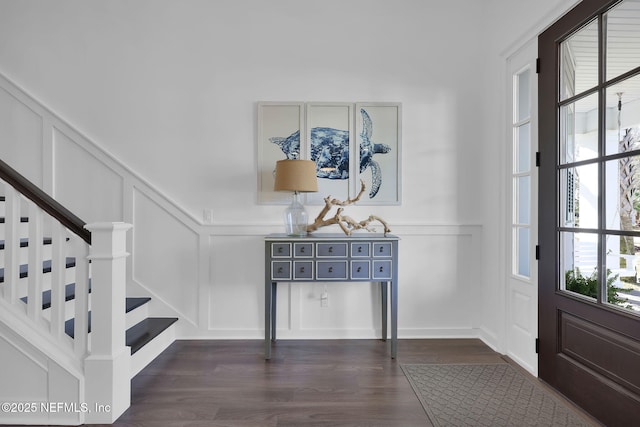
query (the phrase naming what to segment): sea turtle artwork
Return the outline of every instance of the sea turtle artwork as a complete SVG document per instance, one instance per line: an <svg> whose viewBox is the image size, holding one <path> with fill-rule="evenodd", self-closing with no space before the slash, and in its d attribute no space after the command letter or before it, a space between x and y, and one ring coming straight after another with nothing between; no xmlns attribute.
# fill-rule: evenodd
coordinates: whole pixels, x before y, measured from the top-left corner
<svg viewBox="0 0 640 427"><path fill-rule="evenodd" d="M333 179L349 179L349 131L325 127L313 127L311 131L311 160L316 161L316 173L318 178ZM376 154L384 154L392 151L389 145L372 142L371 137L373 130L372 120L365 109L360 109L363 121L363 128L361 133L360 154L360 173L364 172L367 168L371 168L372 182L369 198L374 198L382 185L382 171L380 165L372 158ZM296 131L287 137L273 137L268 140L279 146L288 159L300 159L300 132Z"/></svg>
<svg viewBox="0 0 640 427"><path fill-rule="evenodd" d="M372 178L372 187L368 197L372 198L375 197L382 183L382 172L380 166L373 158L374 154L385 154L391 152L391 147L386 144L377 143L375 144L371 141L371 137L373 130L373 126L372 121L365 109L361 109L361 111L363 122L363 129L360 135L361 136L360 151L360 174L369 167L371 168Z"/></svg>

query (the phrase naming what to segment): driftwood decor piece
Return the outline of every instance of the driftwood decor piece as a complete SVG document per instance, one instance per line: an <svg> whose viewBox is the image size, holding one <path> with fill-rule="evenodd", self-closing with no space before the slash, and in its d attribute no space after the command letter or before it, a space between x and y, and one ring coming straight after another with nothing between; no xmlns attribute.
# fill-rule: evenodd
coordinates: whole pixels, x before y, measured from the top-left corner
<svg viewBox="0 0 640 427"><path fill-rule="evenodd" d="M324 198L325 205L316 218L313 223L307 226L307 232L311 232L315 231L321 227L337 224L347 236L351 235L354 230L364 229L370 232L375 232L374 228L370 227L370 223L374 221L380 222L384 227L384 234L386 235L391 231L387 223L381 218L375 215L371 215L366 219L358 222L348 216L341 214L344 210L344 206L355 204L365 192L365 185L363 180L360 180L361 184L361 189L355 198L342 201L335 199L331 199L331 196ZM324 218L334 206L339 206L334 216L326 219Z"/></svg>

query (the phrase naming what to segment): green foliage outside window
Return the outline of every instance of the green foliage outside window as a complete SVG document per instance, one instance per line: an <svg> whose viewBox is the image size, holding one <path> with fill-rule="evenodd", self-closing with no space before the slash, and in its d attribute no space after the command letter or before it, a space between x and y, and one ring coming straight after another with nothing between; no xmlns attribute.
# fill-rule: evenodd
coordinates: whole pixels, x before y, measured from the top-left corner
<svg viewBox="0 0 640 427"><path fill-rule="evenodd" d="M583 276L578 267L574 270L568 270L565 274L565 289L579 294L591 297L597 299L598 287L597 270L594 270L592 274L588 276ZM617 292L617 288L612 284L617 280L619 276L618 274L612 274L610 270L607 270L607 302L621 306L624 306L628 300L619 296Z"/></svg>

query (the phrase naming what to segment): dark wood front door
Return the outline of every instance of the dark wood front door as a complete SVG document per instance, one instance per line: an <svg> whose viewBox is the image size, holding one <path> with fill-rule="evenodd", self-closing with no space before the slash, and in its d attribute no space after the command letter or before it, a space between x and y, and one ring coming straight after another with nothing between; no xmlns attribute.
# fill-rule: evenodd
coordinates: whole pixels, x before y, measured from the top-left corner
<svg viewBox="0 0 640 427"><path fill-rule="evenodd" d="M539 144L540 150L539 197L539 377L608 426L627 426L640 424L640 287L637 282L640 269L640 2L636 0L584 0L539 36Z"/></svg>

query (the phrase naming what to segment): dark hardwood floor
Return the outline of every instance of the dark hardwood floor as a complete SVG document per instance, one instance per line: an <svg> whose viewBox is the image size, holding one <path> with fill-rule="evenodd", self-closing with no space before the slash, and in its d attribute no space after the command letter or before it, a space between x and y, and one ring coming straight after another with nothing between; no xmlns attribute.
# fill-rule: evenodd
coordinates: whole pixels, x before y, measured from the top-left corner
<svg viewBox="0 0 640 427"><path fill-rule="evenodd" d="M398 360L389 358L388 344L377 340L315 340L278 341L274 346L271 361L263 360L263 341L178 341L132 380L132 406L116 421L115 426L231 426L386 426L431 426L429 420L400 367L400 363L506 363L504 359L477 339L456 340L399 340Z"/></svg>

